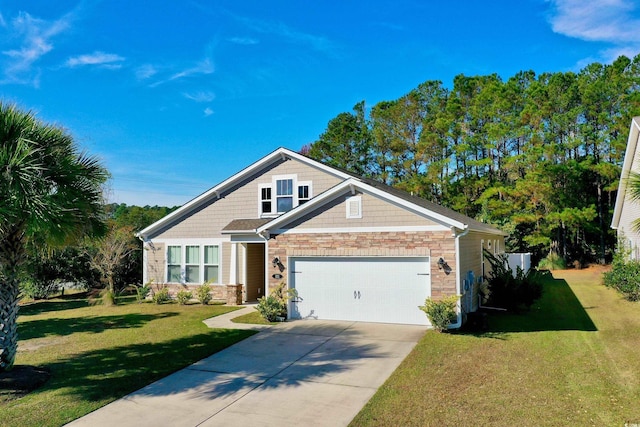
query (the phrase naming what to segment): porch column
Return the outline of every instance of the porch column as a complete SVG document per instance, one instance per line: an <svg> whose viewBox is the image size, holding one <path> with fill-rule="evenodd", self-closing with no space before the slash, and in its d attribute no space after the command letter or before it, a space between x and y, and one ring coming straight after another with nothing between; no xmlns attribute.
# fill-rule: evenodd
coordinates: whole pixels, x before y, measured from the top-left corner
<svg viewBox="0 0 640 427"><path fill-rule="evenodd" d="M231 242L230 268L229 275L229 284L237 284L237 247L238 243L234 242Z"/></svg>

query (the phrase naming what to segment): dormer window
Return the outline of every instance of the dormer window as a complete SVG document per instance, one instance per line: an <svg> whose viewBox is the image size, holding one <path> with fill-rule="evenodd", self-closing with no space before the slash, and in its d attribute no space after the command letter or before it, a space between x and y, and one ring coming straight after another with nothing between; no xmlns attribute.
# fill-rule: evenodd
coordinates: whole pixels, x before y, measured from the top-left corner
<svg viewBox="0 0 640 427"><path fill-rule="evenodd" d="M278 213L283 213L288 211L293 208L293 179L281 179L276 181L277 210Z"/></svg>
<svg viewBox="0 0 640 427"><path fill-rule="evenodd" d="M261 194L260 204L261 206L261 212L264 214L268 214L272 213L272 190L270 186L261 186L260 190Z"/></svg>
<svg viewBox="0 0 640 427"><path fill-rule="evenodd" d="M283 175L281 176L274 176L270 184L259 184L259 210L260 216L276 216L280 214L285 213L301 204L305 203L311 199L312 195L312 189L311 182L297 182L297 175Z"/></svg>

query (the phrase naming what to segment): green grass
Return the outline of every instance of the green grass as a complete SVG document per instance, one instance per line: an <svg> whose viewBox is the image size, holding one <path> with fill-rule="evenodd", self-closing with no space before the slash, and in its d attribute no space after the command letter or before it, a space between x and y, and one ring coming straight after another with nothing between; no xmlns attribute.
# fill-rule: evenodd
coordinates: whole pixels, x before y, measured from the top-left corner
<svg viewBox="0 0 640 427"><path fill-rule="evenodd" d="M353 421L351 425L462 426L619 425L640 422L640 304L626 301L616 292L601 285L601 269L554 271L555 279L545 283L543 298L527 313L516 315L494 313L489 316L489 332L442 334L429 331L396 371L378 391Z"/></svg>
<svg viewBox="0 0 640 427"><path fill-rule="evenodd" d="M19 348L16 364L42 366L50 370L52 376L45 385L21 399L0 403L0 426L60 426L209 355L252 335L253 331L209 329L202 323L204 319L231 311L236 308L217 305L204 306L200 305L182 306L175 304L138 304L129 302L113 307L89 306L86 299L71 296L21 307L19 322Z"/></svg>
<svg viewBox="0 0 640 427"><path fill-rule="evenodd" d="M270 322L265 319L259 312L255 311L250 313L236 317L236 318L231 319L232 322L237 323L253 324L262 325L274 325L280 322Z"/></svg>

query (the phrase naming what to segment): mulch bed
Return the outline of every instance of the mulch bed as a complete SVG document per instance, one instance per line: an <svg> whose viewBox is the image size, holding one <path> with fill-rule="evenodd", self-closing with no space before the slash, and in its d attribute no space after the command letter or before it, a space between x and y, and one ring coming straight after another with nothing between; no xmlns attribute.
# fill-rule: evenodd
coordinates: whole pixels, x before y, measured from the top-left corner
<svg viewBox="0 0 640 427"><path fill-rule="evenodd" d="M41 367L24 365L15 365L9 372L0 372L0 403L20 398L45 384L50 377L50 372L46 369Z"/></svg>

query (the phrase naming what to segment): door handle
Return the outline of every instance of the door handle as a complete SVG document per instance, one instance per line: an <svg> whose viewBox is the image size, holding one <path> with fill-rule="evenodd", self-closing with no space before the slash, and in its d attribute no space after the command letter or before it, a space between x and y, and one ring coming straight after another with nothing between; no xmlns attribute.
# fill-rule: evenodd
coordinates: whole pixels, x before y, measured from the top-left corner
<svg viewBox="0 0 640 427"><path fill-rule="evenodd" d="M359 290L357 293L358 297L359 300L361 296L360 291Z"/></svg>
<svg viewBox="0 0 640 427"><path fill-rule="evenodd" d="M357 299L357 293L354 289L354 299Z"/></svg>

